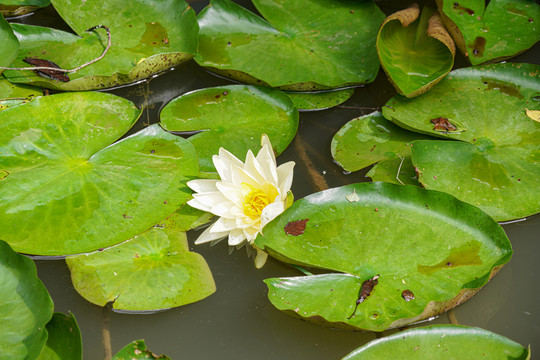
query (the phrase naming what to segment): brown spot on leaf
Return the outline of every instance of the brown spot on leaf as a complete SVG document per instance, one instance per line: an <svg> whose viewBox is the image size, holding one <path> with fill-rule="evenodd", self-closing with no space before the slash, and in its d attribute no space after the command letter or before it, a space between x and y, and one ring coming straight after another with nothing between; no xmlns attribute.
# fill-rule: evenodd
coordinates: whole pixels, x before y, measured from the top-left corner
<svg viewBox="0 0 540 360"><path fill-rule="evenodd" d="M302 219L304 220L299 220L290 222L285 225L284 229L285 233L289 235L298 236L303 234L306 226L306 224L309 219Z"/></svg>
<svg viewBox="0 0 540 360"><path fill-rule="evenodd" d="M434 130L447 131L456 131L457 127L450 122L447 118L439 117L437 118L431 119L430 121L434 126Z"/></svg>
<svg viewBox="0 0 540 360"><path fill-rule="evenodd" d="M374 288L378 283L378 279L381 275L376 275L373 277L363 282L360 289L358 299L357 299L355 308L353 312L347 319L351 319L354 315L355 314L359 304L360 304L365 301L367 297L371 294Z"/></svg>
<svg viewBox="0 0 540 360"><path fill-rule="evenodd" d="M484 53L486 43L486 39L483 37L476 37L472 45L472 52L475 57L482 57Z"/></svg>
<svg viewBox="0 0 540 360"><path fill-rule="evenodd" d="M35 70L36 74L42 77L50 78L56 80L64 82L69 82L70 80L65 71L47 70ZM49 67L61 69L59 66L51 61L42 59L32 58L27 58L23 59L23 61L29 64L39 67Z"/></svg>
<svg viewBox="0 0 540 360"><path fill-rule="evenodd" d="M464 15L462 14L466 13L471 16L474 15L474 11L472 9L461 6L458 2L454 2L453 5L453 9L459 13L460 15Z"/></svg>
<svg viewBox="0 0 540 360"><path fill-rule="evenodd" d="M408 302L413 299L415 299L415 298L414 294L409 290L407 289L403 291L401 296L402 296L403 299Z"/></svg>

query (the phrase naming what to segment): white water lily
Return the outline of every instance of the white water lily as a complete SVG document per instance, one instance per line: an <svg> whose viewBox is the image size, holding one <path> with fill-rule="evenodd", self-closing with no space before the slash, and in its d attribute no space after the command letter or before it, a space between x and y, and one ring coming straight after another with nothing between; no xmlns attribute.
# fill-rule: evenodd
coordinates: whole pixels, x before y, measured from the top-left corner
<svg viewBox="0 0 540 360"><path fill-rule="evenodd" d="M199 244L228 237L228 245L238 247L247 243L257 250L255 264L257 268L261 268L267 260L267 254L253 244L257 235L267 223L285 210L292 202L290 190L292 183L294 162L288 162L278 167L270 141L267 135L263 135L261 141L262 148L256 156L249 150L244 164L227 150L220 148L219 155L213 155L213 161L221 180L203 179L190 181L186 184L196 192L188 203L192 207L212 213L220 218L203 232L194 243Z"/></svg>

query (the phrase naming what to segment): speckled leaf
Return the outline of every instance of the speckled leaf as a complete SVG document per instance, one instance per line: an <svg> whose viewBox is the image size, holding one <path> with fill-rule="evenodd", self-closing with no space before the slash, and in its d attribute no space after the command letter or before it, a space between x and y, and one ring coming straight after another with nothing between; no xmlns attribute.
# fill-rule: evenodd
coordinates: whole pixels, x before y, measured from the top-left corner
<svg viewBox="0 0 540 360"><path fill-rule="evenodd" d="M377 51L382 66L398 93L410 97L414 97L426 92L444 78L452 68L454 62L455 48L454 42L445 29L439 16L433 9L425 6L420 16L420 10L415 3L413 6L390 15L382 25L377 38Z"/></svg>
<svg viewBox="0 0 540 360"><path fill-rule="evenodd" d="M331 143L331 152L335 161L347 171L356 171L383 160L403 157L409 155L412 141L427 138L427 136L405 130L388 121L382 116L380 112L375 112L370 114L354 119L345 124L334 136Z"/></svg>
<svg viewBox="0 0 540 360"><path fill-rule="evenodd" d="M47 323L46 328L48 332L48 337L47 342L40 355L37 360L82 360L82 342L80 330L73 314L67 315L60 313L54 313L52 319Z"/></svg>
<svg viewBox="0 0 540 360"><path fill-rule="evenodd" d="M66 260L71 272L73 284L79 294L92 303L102 306L113 301L113 309L131 311L141 311L167 309L199 301L215 292L214 280L206 262L202 256L189 250L185 233L165 228L154 228L136 237L116 246L89 254L69 257Z"/></svg>
<svg viewBox="0 0 540 360"><path fill-rule="evenodd" d="M467 56L473 65L496 59L500 60L512 57L528 49L540 40L540 5L534 1L526 0L491 0L487 6L485 0L437 0L439 10L442 14L442 19L461 51Z"/></svg>
<svg viewBox="0 0 540 360"><path fill-rule="evenodd" d="M211 157L217 153L221 146L243 160L248 150L259 149L262 134L268 134L276 154L282 153L295 136L298 125L298 113L291 99L280 91L274 89L254 86L238 85L233 85L203 89L185 94L168 103L162 110L160 116L161 125L168 131L179 132L199 132L188 139L196 148L199 156L201 172L216 172Z"/></svg>
<svg viewBox="0 0 540 360"><path fill-rule="evenodd" d="M418 180L418 176L412 163L410 154L402 157L396 156L381 161L373 166L365 175L375 181L379 181L397 184L406 184L418 186L422 186Z"/></svg>
<svg viewBox="0 0 540 360"><path fill-rule="evenodd" d="M5 175L0 182L0 237L9 243L16 251L44 255L63 255L89 251L119 243L148 229L184 205L191 193L184 182L198 175L198 160L193 146L187 141L164 131L156 124L111 145L129 129L138 118L140 111L129 101L107 93L89 92L85 93L69 93L39 97L33 101L0 112L0 169Z"/></svg>
<svg viewBox="0 0 540 360"><path fill-rule="evenodd" d="M349 89L311 93L307 92L288 92L286 93L292 100L296 108L297 108L301 111L312 111L328 109L343 103L349 99L354 94L354 88Z"/></svg>
<svg viewBox="0 0 540 360"><path fill-rule="evenodd" d="M168 0L157 3L139 0L133 1L126 7L125 2L120 0L101 1L96 0L53 1L54 6L63 18L75 31L79 36L58 30L33 26L16 24L12 25L21 44L19 55L13 65L20 67L29 66L22 61L26 57L45 59L52 61L64 69L72 69L90 61L102 53L107 43L106 31L101 29L91 32L84 31L99 24L107 26L111 29L112 45L105 57L97 62L74 73L68 74L71 81L65 82L41 77L31 71L6 71L5 75L11 82L28 83L47 88L65 90L82 90L106 88L128 83L145 78L192 58L197 48L197 34L198 28L194 11L182 0Z"/></svg>
<svg viewBox="0 0 540 360"><path fill-rule="evenodd" d="M111 360L170 360L170 358L165 355L154 355L151 351L147 349L144 340L136 340L126 346L115 355Z"/></svg>
<svg viewBox="0 0 540 360"><path fill-rule="evenodd" d="M4 18L0 13L0 44L2 44L0 47L0 67L9 67L12 62L17 56L19 49L19 43L10 25ZM0 69L0 75L4 70Z"/></svg>
<svg viewBox="0 0 540 360"><path fill-rule="evenodd" d="M525 109L540 109L540 67L536 65L508 63L467 68L454 71L434 89L421 97L409 100L399 96L392 98L383 109L383 115L398 125L421 132L458 140L468 143L425 143L421 150L412 153L412 162L423 174L420 180L427 188L448 192L460 199L480 207L498 220L509 220L534 214L540 211L540 169L538 165L540 125L528 117ZM437 124L445 122L455 127L455 131L436 130Z"/></svg>
<svg viewBox="0 0 540 360"><path fill-rule="evenodd" d="M45 326L53 314L53 302L46 289L37 276L35 264L31 259L16 253L5 242L0 240L0 306L1 310L0 315L0 359L4 360L19 359L36 359L47 340L47 332Z"/></svg>
<svg viewBox="0 0 540 360"><path fill-rule="evenodd" d="M509 261L512 253L510 244L503 230L493 219L476 207L460 201L445 193L426 190L417 187L378 183L360 183L315 193L295 202L292 206L267 225L255 241L256 246L285 261L341 272L333 274L267 279L270 301L279 309L310 320L329 323L338 327L350 327L378 331L410 323L433 316L459 304L477 292L502 265ZM287 234L284 230L288 223L302 219L307 222L302 234L295 236ZM366 283L369 279L378 281L354 310ZM360 200L352 202L345 197L355 192ZM414 298L407 301L404 291L410 291Z"/></svg>
<svg viewBox="0 0 540 360"><path fill-rule="evenodd" d="M302 89L333 88L351 84L372 82L377 75L379 64L375 49L376 34L384 18L383 14L372 1L356 2L352 1L300 0L293 1L275 0L254 0L253 3L265 20L228 0L212 0L209 6L198 15L200 30L199 43L199 54L194 58L200 65L214 69L227 76L251 83L298 90Z"/></svg>
<svg viewBox="0 0 540 360"><path fill-rule="evenodd" d="M36 97L42 95L42 91L41 89L29 86L13 84L8 81L0 74L0 111L4 110L10 107L31 101Z"/></svg>
<svg viewBox="0 0 540 360"><path fill-rule="evenodd" d="M432 326L415 328L404 331L372 341L346 356L341 360L382 360L402 358L402 359L417 360L479 359L484 358L492 360L527 360L531 357L529 350L521 345L503 336L482 329L457 325L436 325Z"/></svg>
<svg viewBox="0 0 540 360"><path fill-rule="evenodd" d="M26 14L40 8L50 5L50 0L0 0L0 13L6 16L18 16Z"/></svg>

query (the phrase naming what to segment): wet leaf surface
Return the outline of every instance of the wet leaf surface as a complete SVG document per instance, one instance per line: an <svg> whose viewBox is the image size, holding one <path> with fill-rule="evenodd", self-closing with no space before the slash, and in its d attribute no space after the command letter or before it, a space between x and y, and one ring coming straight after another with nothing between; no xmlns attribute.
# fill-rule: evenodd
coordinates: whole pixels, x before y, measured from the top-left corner
<svg viewBox="0 0 540 360"><path fill-rule="evenodd" d="M292 99L295 106L297 108L301 111L311 111L327 109L338 105L348 100L354 94L354 88L349 89L333 91L311 93L295 92L287 92L286 94Z"/></svg>
<svg viewBox="0 0 540 360"><path fill-rule="evenodd" d="M80 330L73 314L66 315L61 313L54 313L52 319L47 323L46 327L48 334L47 342L37 360L82 360L82 343Z"/></svg>
<svg viewBox="0 0 540 360"><path fill-rule="evenodd" d="M0 44L3 44L0 48L0 67L9 67L12 62L17 56L19 49L19 43L9 23L0 14ZM0 75L4 70L0 69Z"/></svg>

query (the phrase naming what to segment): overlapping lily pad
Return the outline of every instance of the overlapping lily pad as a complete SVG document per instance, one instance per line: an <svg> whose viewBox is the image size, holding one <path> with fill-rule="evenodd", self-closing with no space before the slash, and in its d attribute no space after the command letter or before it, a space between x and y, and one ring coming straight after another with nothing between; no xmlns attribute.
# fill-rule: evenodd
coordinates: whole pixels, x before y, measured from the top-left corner
<svg viewBox="0 0 540 360"><path fill-rule="evenodd" d="M528 49L540 40L540 5L533 1L527 0L492 0L487 3L483 0L437 0L439 10L442 14L443 21L449 30L461 51L467 56L473 65L480 64L490 60L508 58L516 55Z"/></svg>
<svg viewBox="0 0 540 360"><path fill-rule="evenodd" d="M437 325L433 326L416 328L397 333L371 342L347 355L341 360L360 360L364 359L375 360L383 360L395 358L405 358L413 360L431 359L436 360L459 359L475 359L486 358L496 360L502 360L515 359L526 360L530 358L530 351L521 345L503 336L478 328L455 325Z"/></svg>
<svg viewBox="0 0 540 360"><path fill-rule="evenodd" d="M169 356L163 355L157 356L152 353L146 346L144 340L136 340L126 346L115 355L111 360L170 360Z"/></svg>
<svg viewBox="0 0 540 360"><path fill-rule="evenodd" d="M9 243L16 251L34 254L63 255L90 251L122 242L150 228L185 204L191 193L184 182L198 175L198 160L194 148L188 141L165 132L156 124L118 142L110 145L127 131L138 118L140 111L130 102L110 94L89 92L85 93L69 93L40 97L29 103L17 106L0 112L0 170L3 175L0 181L0 237Z"/></svg>
<svg viewBox="0 0 540 360"><path fill-rule="evenodd" d="M403 186L381 183L361 183L328 190L308 196L298 201L264 228L264 235L260 234L254 242L257 246L282 260L340 272L320 275L267 279L270 300L277 308L313 321L329 323L333 325L381 331L389 327L400 326L433 316L459 304L473 295L510 259L512 252L509 241L501 227L489 216L477 208L444 193L431 191L412 186Z"/></svg>
<svg viewBox="0 0 540 360"><path fill-rule="evenodd" d="M54 313L51 320L47 323L46 327L48 334L47 342L40 355L38 360L82 360L82 342L80 330L73 314L66 315L61 313Z"/></svg>
<svg viewBox="0 0 540 360"><path fill-rule="evenodd" d="M0 357L7 359L34 359L39 355L47 340L47 331L45 327L53 315L53 303L46 289L37 276L34 262L28 258L14 252L6 242L0 240L0 309L0 320L2 324L0 328Z"/></svg>
<svg viewBox="0 0 540 360"><path fill-rule="evenodd" d="M209 6L198 15L200 29L199 42L199 52L195 59L200 65L211 68L225 75L250 83L298 90L302 89L333 88L351 84L372 82L377 75L379 64L375 49L376 34L384 18L383 14L372 1L353 2L314 0L297 0L293 2L286 2L274 0L254 0L253 3L264 19L228 0L212 0Z"/></svg>
<svg viewBox="0 0 540 360"><path fill-rule="evenodd" d="M327 109L338 105L346 101L355 93L353 88L348 89L319 92L287 92L287 95L292 99L295 106L297 108L301 111L314 111Z"/></svg>
<svg viewBox="0 0 540 360"><path fill-rule="evenodd" d="M10 107L31 101L36 97L42 95L42 91L41 89L29 86L13 84L8 81L0 74L0 111L4 110Z"/></svg>
<svg viewBox="0 0 540 360"><path fill-rule="evenodd" d="M524 217L540 212L540 169L538 165L540 124L527 116L526 109L540 109L540 69L538 65L508 63L461 69L453 72L434 89L421 97L411 100L398 96L391 99L383 109L383 115L398 125L420 132L462 141L456 142L426 141L412 147L412 161L421 173L420 181L426 188L445 191L462 200L478 206L500 221Z"/></svg>
<svg viewBox="0 0 540 360"><path fill-rule="evenodd" d="M50 0L0 0L0 13L6 16L17 16L26 14L40 8L50 5Z"/></svg>
<svg viewBox="0 0 540 360"><path fill-rule="evenodd" d="M408 97L415 97L429 90L451 71L454 62L455 48L454 42L445 29L439 16L433 9L425 6L420 16L420 8L415 4L407 9L399 11L389 16L382 25L377 38L377 51L383 68L396 89L399 93Z"/></svg>
<svg viewBox="0 0 540 360"><path fill-rule="evenodd" d="M231 85L204 89L185 94L173 100L162 109L160 116L161 124L166 130L175 132L186 133L197 132L188 139L196 148L200 161L201 172L216 172L211 157L218 153L219 148L223 147L239 158L244 159L248 149L259 149L262 134L268 134L276 154L282 153L295 136L298 125L298 112L290 98L278 90L256 86L242 85Z"/></svg>
<svg viewBox="0 0 540 360"><path fill-rule="evenodd" d="M19 43L10 25L4 18L0 13L0 44L3 44L0 48L0 67L8 67L17 56L19 48ZM0 74L5 70L0 69Z"/></svg>
<svg viewBox="0 0 540 360"><path fill-rule="evenodd" d="M20 52L13 65L19 67L28 67L23 61L25 57L44 59L54 62L63 69L72 69L89 62L99 56L104 50L108 41L105 29L98 29L90 33L85 31L97 25L105 25L111 29L112 45L104 58L76 72L68 74L70 81L64 82L39 76L31 71L6 71L5 75L11 82L30 83L40 87L65 90L82 90L106 88L128 83L145 78L192 58L197 51L197 36L198 28L194 11L182 0L172 0L165 3L156 3L144 1L131 1L127 8L124 1L117 0L103 2L98 0L54 1L55 8L79 36L53 29L27 25L13 24L14 29L21 44Z"/></svg>
<svg viewBox="0 0 540 360"><path fill-rule="evenodd" d="M165 228L154 228L122 244L90 254L68 257L66 261L70 269L74 287L85 299L95 304L102 306L111 301L114 309L130 311L141 311L167 309L198 301L214 293L216 289L212 275L207 264L202 256L189 250L185 233Z"/></svg>

